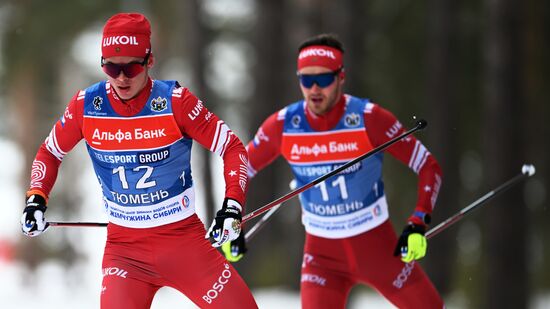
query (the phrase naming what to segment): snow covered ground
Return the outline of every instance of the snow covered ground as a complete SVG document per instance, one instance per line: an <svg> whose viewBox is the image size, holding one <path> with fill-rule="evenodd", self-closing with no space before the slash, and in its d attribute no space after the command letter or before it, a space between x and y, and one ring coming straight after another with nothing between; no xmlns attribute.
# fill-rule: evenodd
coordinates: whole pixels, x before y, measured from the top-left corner
<svg viewBox="0 0 550 309"><path fill-rule="evenodd" d="M61 267L52 265L46 266L40 270L36 283L28 285L23 284L25 274L18 267L0 265L0 308L8 309L23 308L58 309L66 308L95 309L99 308L99 289L101 280L98 275L91 280L87 274L82 274L81 282L68 283ZM267 309L284 308L289 309L300 308L299 293L277 289L266 289L264 290L252 290L259 307ZM175 290L168 288L163 288L156 294L151 309L172 308L198 308L184 296ZM357 298L351 303L349 308L394 308L378 295L372 294L365 294Z"/></svg>
<svg viewBox="0 0 550 309"><path fill-rule="evenodd" d="M29 308L52 309L72 308L87 309L99 309L99 288L101 281L99 270L89 272L76 269L69 274L58 264L48 263L39 269L33 283L28 282L29 276L20 265L12 264L0 264L0 308L7 309ZM275 288L271 289L261 289L252 291L260 308L265 309L283 308L288 309L300 308L299 293ZM198 308L184 296L175 290L168 288L163 288L156 294L151 309L172 308ZM351 309L368 308L384 309L395 308L377 294L371 293L363 293L354 295L347 307ZM535 309L550 308L550 294L537 296L530 308ZM469 308L464 299L459 297L447 300L447 308Z"/></svg>

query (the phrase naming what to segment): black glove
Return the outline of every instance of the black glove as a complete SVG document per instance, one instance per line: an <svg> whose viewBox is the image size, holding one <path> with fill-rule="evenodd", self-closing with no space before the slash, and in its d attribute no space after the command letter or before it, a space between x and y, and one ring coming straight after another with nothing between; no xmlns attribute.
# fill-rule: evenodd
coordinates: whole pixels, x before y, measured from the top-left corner
<svg viewBox="0 0 550 309"><path fill-rule="evenodd" d="M26 202L26 206L24 210L22 215L21 220L22 231L26 236L33 237L37 236L43 233L49 226L45 219L46 205L46 201L42 195L34 194L29 196Z"/></svg>
<svg viewBox="0 0 550 309"><path fill-rule="evenodd" d="M219 247L229 241L236 240L241 232L241 226L242 214L241 216L242 206L236 201L229 198L225 198L222 208L216 213L216 217L214 218L212 223L205 236L206 240L211 237L214 239L213 247Z"/></svg>
<svg viewBox="0 0 550 309"><path fill-rule="evenodd" d="M232 241L224 243L221 248L227 260L231 262L238 262L244 255L247 251L246 245L245 234L244 230L242 230L238 238Z"/></svg>
<svg viewBox="0 0 550 309"><path fill-rule="evenodd" d="M401 256L402 262L408 263L414 260L418 260L425 256L427 248L427 243L426 239L424 235L426 231L426 227L422 225L408 224L403 230L401 235L398 240L396 247L394 251L394 256Z"/></svg>

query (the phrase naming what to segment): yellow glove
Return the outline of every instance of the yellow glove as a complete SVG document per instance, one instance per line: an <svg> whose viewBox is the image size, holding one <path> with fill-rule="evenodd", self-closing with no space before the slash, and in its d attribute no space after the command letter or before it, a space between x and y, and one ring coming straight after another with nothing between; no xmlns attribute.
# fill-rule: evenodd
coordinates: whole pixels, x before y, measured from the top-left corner
<svg viewBox="0 0 550 309"><path fill-rule="evenodd" d="M238 262L244 255L247 251L244 235L244 230L242 230L238 238L232 241L224 243L221 247L223 253L226 258L229 262Z"/></svg>
<svg viewBox="0 0 550 309"><path fill-rule="evenodd" d="M426 227L420 225L408 224L404 229L399 239L396 247L394 251L394 256L401 256L401 260L406 263L423 258L426 254L427 248L427 241L425 235L424 237Z"/></svg>

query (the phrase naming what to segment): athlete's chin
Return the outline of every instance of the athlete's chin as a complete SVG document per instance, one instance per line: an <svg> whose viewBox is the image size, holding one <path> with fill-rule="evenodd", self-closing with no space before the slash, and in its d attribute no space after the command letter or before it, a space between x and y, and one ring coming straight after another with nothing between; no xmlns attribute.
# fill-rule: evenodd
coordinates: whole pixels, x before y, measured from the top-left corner
<svg viewBox="0 0 550 309"><path fill-rule="evenodd" d="M116 89L118 96L123 100L127 100L132 98L135 94L132 87L130 86L117 86Z"/></svg>
<svg viewBox="0 0 550 309"><path fill-rule="evenodd" d="M327 109L326 104L325 105L324 101L314 101L312 100L308 106L311 111L317 115L321 115L325 113L326 113Z"/></svg>

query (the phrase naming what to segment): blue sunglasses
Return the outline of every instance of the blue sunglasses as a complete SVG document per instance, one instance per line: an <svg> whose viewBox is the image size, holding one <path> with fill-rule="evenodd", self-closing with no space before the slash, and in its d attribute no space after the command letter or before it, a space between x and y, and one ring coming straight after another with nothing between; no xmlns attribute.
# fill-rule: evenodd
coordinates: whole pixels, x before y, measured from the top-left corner
<svg viewBox="0 0 550 309"><path fill-rule="evenodd" d="M320 88L324 88L330 85L334 82L335 78L340 72L340 70L319 74L297 74L301 84L306 88L311 88L316 83Z"/></svg>

